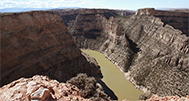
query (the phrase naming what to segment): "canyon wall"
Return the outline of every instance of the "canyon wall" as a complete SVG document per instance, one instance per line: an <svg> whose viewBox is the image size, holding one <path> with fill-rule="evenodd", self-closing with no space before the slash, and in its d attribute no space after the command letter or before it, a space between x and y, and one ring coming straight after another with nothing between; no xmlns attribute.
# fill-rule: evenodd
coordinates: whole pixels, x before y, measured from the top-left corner
<svg viewBox="0 0 189 101"><path fill-rule="evenodd" d="M76 17L79 13L81 9L55 9L52 11L58 12L60 16L61 16L64 21L65 25L68 26L68 23L73 20L75 20Z"/></svg>
<svg viewBox="0 0 189 101"><path fill-rule="evenodd" d="M146 15L150 16L148 15L154 16L161 19L162 22L164 22L164 25L168 24L172 26L173 28L181 30L184 33L182 34L187 34L185 35L189 36L189 24L188 26L189 22L188 20L189 18L189 12L184 12L168 11L156 10L153 8L148 8L146 9L139 9L136 13L136 15Z"/></svg>
<svg viewBox="0 0 189 101"><path fill-rule="evenodd" d="M76 43L80 48L89 49L95 50L105 54L107 58L117 65L125 74L127 79L137 86L137 88L141 89L145 88L155 94L162 96L173 95L186 96L189 92L188 85L189 87L189 74L189 39L186 34L162 21L162 19L151 15L155 14L154 9L139 10L136 14L131 17L123 17L119 16L111 17L108 19L103 15L97 13L89 9L81 11L79 15L76 17L75 21L71 23L68 27L74 38ZM173 12L162 12L162 16Z"/></svg>
<svg viewBox="0 0 189 101"><path fill-rule="evenodd" d="M155 93L161 96L168 95L173 95L186 96L189 92L188 85L189 87L189 74L188 76L189 70L189 38L185 35L179 30L173 28L172 26L168 25L164 25L160 18L157 18L152 16L134 15L129 20L125 22L124 28L126 36L130 39L135 43L136 43L138 48L140 48L140 51L135 55L134 60L131 66L130 65L129 73L130 77L134 77L130 81L135 80L137 85L142 85L153 93Z"/></svg>
<svg viewBox="0 0 189 101"><path fill-rule="evenodd" d="M131 64L127 63L131 60L133 52L127 47L129 47L129 43L127 39L124 37L124 33L122 31L122 27L117 24L115 18L113 17L111 17L108 19L104 16L97 13L93 10L87 9L85 9L77 16L75 21L72 26L68 26L69 29L73 36L75 40L75 42L80 48L89 49L95 50L106 54L107 56L111 58L112 61L119 61L118 64L124 71L125 69L123 68ZM119 56L117 55L118 53L119 55Z"/></svg>
<svg viewBox="0 0 189 101"><path fill-rule="evenodd" d="M86 58L82 55L80 50L75 44L73 39L66 26L65 25L63 20L57 13L48 11L47 12L39 11L33 11L35 12L13 13L1 14L0 26L1 36L1 66L0 70L1 74L1 86L21 77L30 77L37 74L41 74L57 80L61 82L64 82L69 79L75 76L79 73L86 73L90 76L94 76L98 78L96 71L98 70L98 65L92 62L88 62Z"/></svg>
<svg viewBox="0 0 189 101"><path fill-rule="evenodd" d="M152 9L144 9L138 10L136 14L132 16L120 16L125 14L121 12L112 12L112 10L79 9L79 11L75 10L71 11L65 11L68 13L63 13L61 18L61 12L58 13L50 11L44 12L40 11L20 13L1 14L0 26L1 34L1 66L0 70L1 74L1 86L21 77L30 77L37 74L45 75L52 79L55 79L61 82L64 82L80 73L86 73L90 76L95 76L97 79L98 66L95 61L84 54L82 54L79 48L90 49L98 51L105 54L105 56L119 67L121 71L125 73L126 78L132 82L137 87L141 89L145 88L152 93L161 96L173 95L184 96L189 95L189 74L189 39L187 36L185 25L188 20L186 22L186 13L179 13L159 11ZM172 26L169 18L180 22L178 23L185 26L181 28L174 28L179 24L174 22ZM64 17L66 23L62 20Z"/></svg>
<svg viewBox="0 0 189 101"><path fill-rule="evenodd" d="M132 15L136 12L128 10L117 10L101 9L93 9L87 10L85 9L80 8L82 9L55 9L51 11L55 11L59 13L59 14L63 19L66 26L68 26L68 24L74 20L75 20L75 19L77 15L83 13L84 15L84 10L87 12L89 11L94 13L92 14L98 14L103 15L107 18L109 19L110 16L115 16L119 15L124 16Z"/></svg>

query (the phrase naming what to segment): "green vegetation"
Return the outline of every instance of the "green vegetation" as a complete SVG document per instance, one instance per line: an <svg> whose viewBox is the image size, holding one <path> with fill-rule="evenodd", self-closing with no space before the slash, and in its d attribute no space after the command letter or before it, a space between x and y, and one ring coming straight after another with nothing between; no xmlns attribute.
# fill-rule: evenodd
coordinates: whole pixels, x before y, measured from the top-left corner
<svg viewBox="0 0 189 101"><path fill-rule="evenodd" d="M76 77L74 77L66 82L72 84L76 86L80 89L81 93L81 95L82 97L91 99L93 101L97 101L106 100L108 101L109 99L102 89L102 88L96 81L94 77L89 77L85 74L83 73L78 74Z"/></svg>

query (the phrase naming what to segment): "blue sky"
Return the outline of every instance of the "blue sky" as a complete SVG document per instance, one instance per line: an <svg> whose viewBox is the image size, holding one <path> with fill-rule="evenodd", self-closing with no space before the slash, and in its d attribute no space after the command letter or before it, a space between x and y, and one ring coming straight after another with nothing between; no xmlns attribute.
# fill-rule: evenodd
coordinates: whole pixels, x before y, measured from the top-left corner
<svg viewBox="0 0 189 101"><path fill-rule="evenodd" d="M154 8L189 8L189 1L187 0L1 0L0 5L0 9L6 8L10 8L14 7L19 8L52 8L69 7L73 7L90 8L100 8L117 9L124 9L135 10L141 8L153 7Z"/></svg>

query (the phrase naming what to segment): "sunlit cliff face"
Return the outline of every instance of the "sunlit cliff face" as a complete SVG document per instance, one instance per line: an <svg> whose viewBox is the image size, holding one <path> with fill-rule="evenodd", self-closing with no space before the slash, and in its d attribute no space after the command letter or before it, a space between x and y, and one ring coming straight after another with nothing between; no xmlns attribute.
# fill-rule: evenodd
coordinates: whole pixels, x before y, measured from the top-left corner
<svg viewBox="0 0 189 101"><path fill-rule="evenodd" d="M81 72L87 73L90 76L97 76L96 72L97 68L86 61L85 57L81 53L78 47L76 46L72 37L64 23L63 19L55 12L35 11L36 12L13 13L1 14L1 22L2 26L0 26L1 32L1 74L1 86L21 77L30 77L37 74L42 74L61 81L65 81L71 78ZM82 69L79 68L82 67Z"/></svg>
<svg viewBox="0 0 189 101"><path fill-rule="evenodd" d="M169 95L173 95L186 96L188 91L187 82L188 84L188 75L185 75L189 72L188 63L189 63L188 59L189 49L188 50L189 43L189 39L186 35L182 30L175 29L176 26L171 26L172 22L168 20L165 21L165 19L179 19L178 15L185 18L185 12L184 15L179 15L181 12L158 11L151 9L143 9L138 11L135 15L129 17L117 16L107 18L104 13L102 14L79 14L73 22L68 25L70 32L71 32L78 47L86 49L96 50L106 55L106 57L114 63L124 71L129 73L128 79L134 84L139 86L140 90L144 88L151 91L152 93L157 94L162 96ZM96 30L91 30L90 34L88 31L93 28L98 29L98 27L92 27L95 26L101 26L98 31L98 35L96 35ZM174 14L176 16L166 16L170 14ZM86 30L77 30L80 29L88 29ZM102 27L106 25L109 27ZM87 37L87 35L91 37ZM174 84L177 83L177 85Z"/></svg>

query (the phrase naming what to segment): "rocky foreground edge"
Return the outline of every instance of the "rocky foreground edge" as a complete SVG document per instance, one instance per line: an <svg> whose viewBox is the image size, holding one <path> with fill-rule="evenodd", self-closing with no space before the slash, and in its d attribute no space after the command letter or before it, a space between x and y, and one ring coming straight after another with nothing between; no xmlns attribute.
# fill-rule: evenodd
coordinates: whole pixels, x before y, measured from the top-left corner
<svg viewBox="0 0 189 101"><path fill-rule="evenodd" d="M69 83L61 83L56 80L52 80L45 76L36 75L31 78L21 78L12 82L11 83L0 88L0 100L3 101L32 101L36 100L45 101L95 101L100 101L97 99L91 99L83 97L80 88L79 90L76 86ZM189 96L185 97L171 96L164 97L160 97L156 95L154 95L149 99L146 100L149 101L189 101ZM95 83L97 87L97 92L103 92L103 88L97 83L98 84ZM107 98L102 100L104 101L110 101L110 100L106 95L102 95L106 97ZM126 101L128 100L124 100L122 101Z"/></svg>

